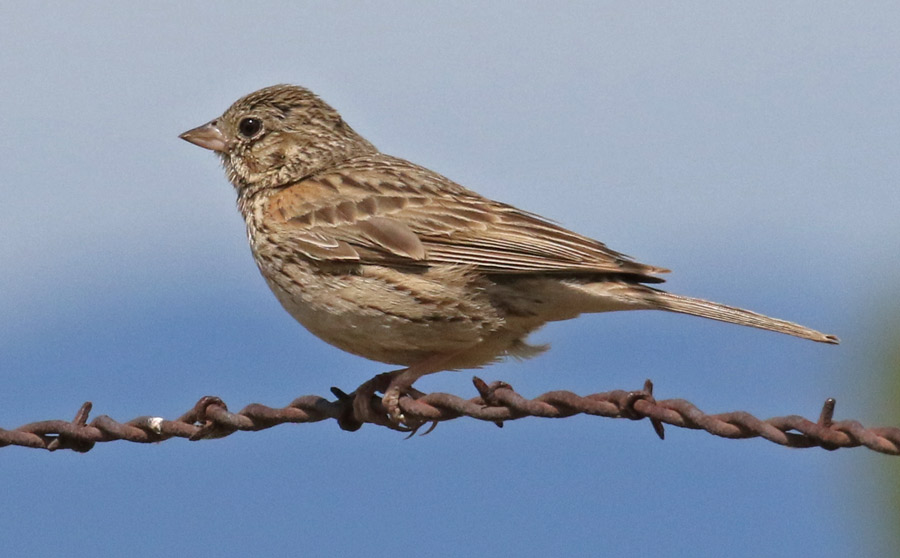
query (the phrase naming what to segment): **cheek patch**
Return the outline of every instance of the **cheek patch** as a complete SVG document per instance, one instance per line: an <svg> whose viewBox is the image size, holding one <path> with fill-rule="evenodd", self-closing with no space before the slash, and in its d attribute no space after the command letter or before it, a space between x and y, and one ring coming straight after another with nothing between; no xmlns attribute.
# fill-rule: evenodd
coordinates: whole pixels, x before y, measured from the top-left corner
<svg viewBox="0 0 900 558"><path fill-rule="evenodd" d="M283 166L286 160L285 154L281 149L275 150L267 156L268 162L270 166L274 167L278 167Z"/></svg>

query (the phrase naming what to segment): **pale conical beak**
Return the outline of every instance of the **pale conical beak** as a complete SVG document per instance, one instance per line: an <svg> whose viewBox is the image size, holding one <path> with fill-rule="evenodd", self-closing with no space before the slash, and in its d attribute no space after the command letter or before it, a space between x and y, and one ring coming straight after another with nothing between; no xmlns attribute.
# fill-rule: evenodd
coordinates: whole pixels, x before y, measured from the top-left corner
<svg viewBox="0 0 900 558"><path fill-rule="evenodd" d="M223 153L227 151L227 138L217 126L217 121L214 120L208 123L180 134L179 137L184 140L207 149Z"/></svg>

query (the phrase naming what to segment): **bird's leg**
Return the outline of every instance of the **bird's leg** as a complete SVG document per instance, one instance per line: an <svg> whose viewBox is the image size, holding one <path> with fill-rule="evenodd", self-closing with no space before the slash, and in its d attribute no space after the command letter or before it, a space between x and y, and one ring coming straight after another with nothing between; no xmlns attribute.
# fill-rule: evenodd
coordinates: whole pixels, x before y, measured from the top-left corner
<svg viewBox="0 0 900 558"><path fill-rule="evenodd" d="M391 381L384 393L382 401L390 420L397 424L407 422L400 408L399 401L401 396L411 391L414 383L423 376L445 370L445 365L458 354L454 353L443 353L431 356L405 369L396 371L391 373Z"/></svg>
<svg viewBox="0 0 900 558"><path fill-rule="evenodd" d="M390 372L385 372L374 377L361 385L351 394L354 413L354 417L361 423L369 422L386 426L396 429L397 424L390 421L376 409L374 405L376 392L385 392L390 384L393 377L404 370Z"/></svg>

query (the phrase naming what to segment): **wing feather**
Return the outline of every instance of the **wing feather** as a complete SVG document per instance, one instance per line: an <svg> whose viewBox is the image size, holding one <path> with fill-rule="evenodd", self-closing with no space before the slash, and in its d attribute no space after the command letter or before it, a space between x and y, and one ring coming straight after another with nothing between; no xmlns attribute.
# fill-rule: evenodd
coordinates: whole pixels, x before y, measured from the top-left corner
<svg viewBox="0 0 900 558"><path fill-rule="evenodd" d="M645 282L662 282L654 275L668 270L639 263L597 241L566 229L537 215L482 197L430 171L398 159L390 159L393 165L357 163L301 181L282 190L269 202L270 214L278 214L284 224L283 231L295 248L315 260L329 259L386 265L420 265L453 264L471 266L484 273L501 274L532 273L607 273L635 275Z"/></svg>

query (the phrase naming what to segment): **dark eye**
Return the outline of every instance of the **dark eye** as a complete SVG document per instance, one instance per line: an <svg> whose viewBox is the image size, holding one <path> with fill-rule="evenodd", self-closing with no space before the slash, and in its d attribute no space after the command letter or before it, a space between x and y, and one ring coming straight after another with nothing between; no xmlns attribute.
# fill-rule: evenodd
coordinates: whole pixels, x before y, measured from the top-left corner
<svg viewBox="0 0 900 558"><path fill-rule="evenodd" d="M262 122L259 118L249 117L241 120L238 127L240 134L247 138L254 138L262 129Z"/></svg>

